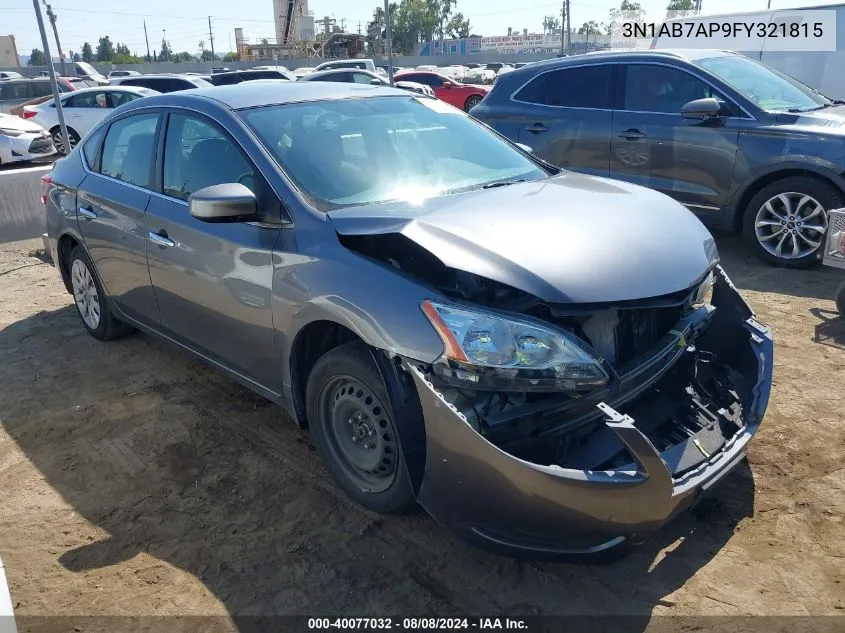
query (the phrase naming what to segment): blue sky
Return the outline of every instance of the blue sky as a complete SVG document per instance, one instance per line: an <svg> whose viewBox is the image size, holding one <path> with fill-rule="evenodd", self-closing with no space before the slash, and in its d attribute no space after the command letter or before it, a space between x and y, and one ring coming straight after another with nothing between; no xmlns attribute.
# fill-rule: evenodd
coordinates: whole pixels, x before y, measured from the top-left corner
<svg viewBox="0 0 845 633"><path fill-rule="evenodd" d="M80 51L83 41L89 41L94 47L99 36L108 34L114 42L123 42L140 55L145 53L143 22L146 18L151 49L158 49L164 28L174 50L196 53L201 39L208 46L208 15L212 16L216 53L234 50L234 27L243 26L247 38L274 37L272 0L206 0L201 3L166 0L146 0L142 3L118 3L113 0L87 0L83 3L70 0L49 0L57 15L60 40L65 50ZM509 27L520 30L527 27L530 32L541 32L543 16L560 13L560 3L547 0L525 0L522 4L508 0L458 0L456 9L470 19L473 31L482 35L504 35ZM14 34L20 55L27 55L35 47L42 48L31 0L0 0L0 34ZM328 14L339 21L344 18L347 29L357 30L359 21L363 30L379 0L309 0L309 7L317 19ZM570 0L573 30L587 20L606 21L609 9L620 4L621 0ZM728 13L738 8L736 0L703 0L703 14ZM660 20L665 14L666 0L640 0L650 20ZM772 0L772 8L792 8L836 3L823 0ZM766 9L766 0L742 0L743 11Z"/></svg>

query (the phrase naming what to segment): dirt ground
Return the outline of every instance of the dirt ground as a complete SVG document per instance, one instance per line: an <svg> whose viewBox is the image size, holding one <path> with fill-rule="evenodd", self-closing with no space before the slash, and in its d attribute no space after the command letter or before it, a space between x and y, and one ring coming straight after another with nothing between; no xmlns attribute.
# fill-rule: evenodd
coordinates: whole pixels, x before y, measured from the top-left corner
<svg viewBox="0 0 845 633"><path fill-rule="evenodd" d="M387 519L362 510L346 500L329 480L305 436L276 407L177 350L140 333L114 343L99 343L86 334L55 269L24 251L8 247L0 256L0 549L17 615L230 615L311 614L384 615L621 614L642 616L641 629L655 625L654 615L845 615L845 323L834 317L832 296L843 274L833 270L789 271L762 266L735 237L719 239L725 268L776 337L775 381L768 413L745 463L718 488L715 498L675 522L623 560L608 567L520 562L473 550L422 514Z"/></svg>

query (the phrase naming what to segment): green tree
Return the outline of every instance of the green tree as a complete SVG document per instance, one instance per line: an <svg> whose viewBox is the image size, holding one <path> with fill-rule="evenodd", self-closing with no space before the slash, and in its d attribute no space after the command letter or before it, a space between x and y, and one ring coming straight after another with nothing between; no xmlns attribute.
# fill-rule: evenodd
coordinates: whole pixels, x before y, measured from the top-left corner
<svg viewBox="0 0 845 633"><path fill-rule="evenodd" d="M458 0L434 0L433 10L437 12L438 22L438 31L440 39L443 39L446 31L448 31L448 25L453 6L456 6Z"/></svg>
<svg viewBox="0 0 845 633"><path fill-rule="evenodd" d="M218 61L220 58L209 50L203 50L199 61L208 62Z"/></svg>
<svg viewBox="0 0 845 633"><path fill-rule="evenodd" d="M645 15L645 12L639 2L632 2L629 0L623 0L618 9L614 8L609 10L609 19L606 25L606 34L611 35L619 35L623 22L642 22Z"/></svg>
<svg viewBox="0 0 845 633"><path fill-rule="evenodd" d="M670 0L666 8L667 12L667 17L682 17L695 14L695 5L694 0Z"/></svg>
<svg viewBox="0 0 845 633"><path fill-rule="evenodd" d="M418 53L420 43L428 40L432 40L438 27L439 17L436 5L430 0L402 0L395 14L392 18L393 34L393 47L403 54L414 55Z"/></svg>
<svg viewBox="0 0 845 633"><path fill-rule="evenodd" d="M588 35L600 32L600 26L595 20L591 20L586 22L578 29L578 33L584 35Z"/></svg>
<svg viewBox="0 0 845 633"><path fill-rule="evenodd" d="M117 55L111 60L113 64L124 65L140 64L144 62L144 60L137 56L129 54L120 54L122 55Z"/></svg>
<svg viewBox="0 0 845 633"><path fill-rule="evenodd" d="M223 56L222 61L227 62L239 61L239 59L237 53L233 52L228 52Z"/></svg>
<svg viewBox="0 0 845 633"><path fill-rule="evenodd" d="M74 53L72 57L72 61L75 62L77 62L84 61L80 55L79 53Z"/></svg>
<svg viewBox="0 0 845 633"><path fill-rule="evenodd" d="M47 66L47 61L45 55L40 49L35 48L32 49L28 63L29 66Z"/></svg>
<svg viewBox="0 0 845 633"><path fill-rule="evenodd" d="M118 43L115 45L114 52L117 57L123 55L127 56L132 55L127 45Z"/></svg>
<svg viewBox="0 0 845 633"><path fill-rule="evenodd" d="M171 61L171 51L169 45L163 37L161 45L161 49L159 53L159 61Z"/></svg>
<svg viewBox="0 0 845 633"><path fill-rule="evenodd" d="M110 36L100 37L96 52L96 58L98 62L110 62L114 56L114 47L109 37Z"/></svg>
<svg viewBox="0 0 845 633"><path fill-rule="evenodd" d="M456 12L451 18L446 27L447 33L451 38L465 38L469 36L470 32L470 23L469 19L465 19L461 12Z"/></svg>
<svg viewBox="0 0 845 633"><path fill-rule="evenodd" d="M91 45L87 42L85 42L82 47L82 61L88 63L92 63L94 60L94 56L93 51Z"/></svg>
<svg viewBox="0 0 845 633"><path fill-rule="evenodd" d="M552 33L556 30L560 28L561 21L558 17L554 16L546 16L543 20L543 25L544 33Z"/></svg>

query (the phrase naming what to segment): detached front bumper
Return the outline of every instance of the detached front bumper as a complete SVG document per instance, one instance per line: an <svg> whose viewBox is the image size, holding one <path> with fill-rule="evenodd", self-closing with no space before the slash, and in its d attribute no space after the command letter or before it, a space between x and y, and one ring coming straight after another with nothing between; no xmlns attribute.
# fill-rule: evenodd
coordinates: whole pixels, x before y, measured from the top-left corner
<svg viewBox="0 0 845 633"><path fill-rule="evenodd" d="M773 344L770 330L758 323L727 277L721 276L712 301L716 309L706 334L720 354L730 356L728 364L747 388L743 390L741 420L734 419L737 431L713 450L694 437L661 452L638 426L642 423L604 403L597 405L605 417L604 433L614 433L633 459L631 466L618 470L583 470L533 463L511 455L487 440L448 402L415 366L405 363L419 393L426 430L426 466L417 499L436 520L465 539L507 555L527 557L561 559L594 556L628 543L640 543L679 513L688 508L744 458L746 446L759 427L768 403L772 377ZM694 467L680 469L686 451L700 451Z"/></svg>

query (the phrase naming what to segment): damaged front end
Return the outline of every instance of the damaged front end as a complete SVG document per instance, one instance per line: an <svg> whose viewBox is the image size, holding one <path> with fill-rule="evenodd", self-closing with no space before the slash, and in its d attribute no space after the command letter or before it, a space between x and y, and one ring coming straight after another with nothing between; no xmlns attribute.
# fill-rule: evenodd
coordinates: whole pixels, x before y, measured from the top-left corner
<svg viewBox="0 0 845 633"><path fill-rule="evenodd" d="M624 544L640 542L694 502L744 457L745 446L758 428L767 405L772 375L772 339L769 329L759 323L719 266L691 291L618 305L549 305L520 295L497 298L521 304L521 312L532 319L520 328L517 354L556 353L555 368L538 365L539 369L480 369L447 344L445 357L429 365L402 358L403 367L414 379L421 403L426 433L425 471L417 500L441 523L466 538L509 555L564 558L599 554ZM461 309L422 307L435 326L461 328ZM532 332L530 323L545 323L562 333L559 341ZM566 370L561 372L559 359L564 357Z"/></svg>

